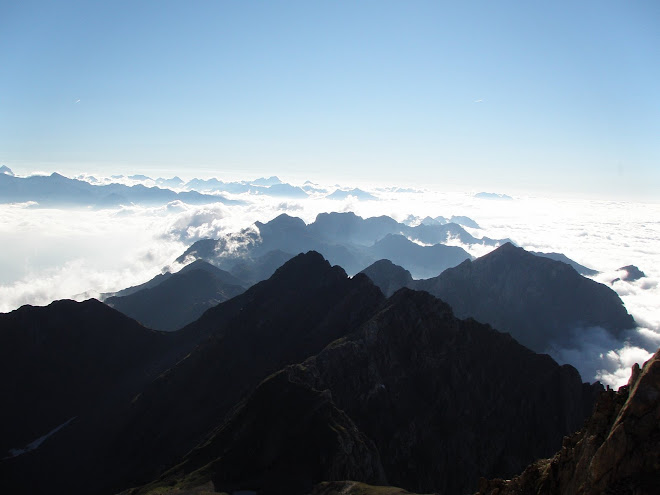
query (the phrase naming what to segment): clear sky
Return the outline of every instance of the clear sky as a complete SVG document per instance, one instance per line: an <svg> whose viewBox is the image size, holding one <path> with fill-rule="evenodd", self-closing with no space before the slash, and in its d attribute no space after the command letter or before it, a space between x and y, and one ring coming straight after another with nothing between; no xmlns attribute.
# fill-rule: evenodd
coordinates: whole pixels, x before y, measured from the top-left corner
<svg viewBox="0 0 660 495"><path fill-rule="evenodd" d="M643 1L463 2L451 1L237 1L190 2L140 1L27 1L0 1L0 162L22 173L32 170L110 174L120 172L192 176L234 174L339 181L368 180L469 187L505 192L515 190L567 192L603 197L660 199L660 1Z"/></svg>

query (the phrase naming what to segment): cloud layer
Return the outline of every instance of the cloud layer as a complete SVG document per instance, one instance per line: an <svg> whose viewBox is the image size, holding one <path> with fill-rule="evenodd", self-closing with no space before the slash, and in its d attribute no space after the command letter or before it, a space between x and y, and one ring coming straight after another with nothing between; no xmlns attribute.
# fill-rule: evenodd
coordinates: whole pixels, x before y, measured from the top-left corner
<svg viewBox="0 0 660 495"><path fill-rule="evenodd" d="M0 206L0 241L4 245L0 268L0 311L10 311L24 304L46 304L56 299L75 297L80 298L117 290L146 281L165 269L179 269L173 262L192 242L205 237L216 237L248 227L256 221L266 222L282 213L298 216L309 223L321 212L352 211L363 217L388 215L401 222L411 214L419 217L465 215L477 221L482 229L468 229L475 237L509 238L528 250L563 253L578 262L602 272L594 279L613 287L640 326L618 342L604 333L594 332L571 348L549 350L557 360L576 365L586 380L599 379L614 387L626 382L632 363L643 361L660 343L660 205L596 201L556 200L518 196L512 201L491 201L475 198L473 194L403 191L393 188L372 191L380 200L361 201L353 197L337 200L315 197L297 200L287 200L255 195L240 195L246 204L234 206L221 205L191 206L178 201L156 208L133 207L110 210L63 210L33 209L29 204ZM616 269L633 263L646 273L647 277L634 282L612 281L622 275ZM475 256L482 256L493 248L477 245L465 246L455 239L447 239L449 245L459 245Z"/></svg>

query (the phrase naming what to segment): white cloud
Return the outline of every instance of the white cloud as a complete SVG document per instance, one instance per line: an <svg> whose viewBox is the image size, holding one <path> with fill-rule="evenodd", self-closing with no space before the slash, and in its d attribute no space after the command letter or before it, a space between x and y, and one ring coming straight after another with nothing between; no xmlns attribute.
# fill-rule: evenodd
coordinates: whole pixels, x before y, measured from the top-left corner
<svg viewBox="0 0 660 495"><path fill-rule="evenodd" d="M55 210L31 208L29 204L0 206L0 242L4 249L0 263L0 311L8 311L25 303L40 304L90 291L102 292L115 290L146 281L168 266L195 240L205 237L216 237L247 228L256 221L267 222L283 212L298 216L310 224L320 212L352 211L363 217L387 215L401 222L410 215L425 217L467 215L483 227L474 235L495 238L510 238L528 250L561 252L578 262L601 271L595 279L609 286L618 293L640 326L623 340L591 339L580 348L555 350L555 355L582 368L584 379L591 380L597 377L614 386L626 382L632 360L642 360L660 344L660 221L660 205L619 202L563 200L523 197L504 202L485 202L475 199L472 194L422 191L412 193L383 189L379 193L380 201L330 200L320 197L285 201L263 195L236 195L246 204L194 206L178 201L156 208L128 207L112 210ZM634 263L648 276L635 282L610 282L617 277L617 268ZM476 257L493 249L487 246L464 246L456 239L448 238L448 244L461 246Z"/></svg>

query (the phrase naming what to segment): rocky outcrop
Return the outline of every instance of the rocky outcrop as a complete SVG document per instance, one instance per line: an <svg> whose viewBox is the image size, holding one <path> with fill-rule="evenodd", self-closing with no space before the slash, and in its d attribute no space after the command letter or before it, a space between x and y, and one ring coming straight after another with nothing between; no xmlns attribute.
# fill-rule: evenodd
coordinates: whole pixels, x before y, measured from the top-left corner
<svg viewBox="0 0 660 495"><path fill-rule="evenodd" d="M628 265L617 269L620 271L625 271L626 273L619 278L612 281L613 283L619 280L622 280L630 282L636 281L642 278L646 278L646 274L635 265Z"/></svg>
<svg viewBox="0 0 660 495"><path fill-rule="evenodd" d="M536 462L514 479L507 481L499 479L480 482L478 495L547 495L560 493L566 495L628 494L633 495L650 495L658 493L660 479L660 350L641 369L635 364L628 385L616 392L609 390L601 395L591 416L582 430L564 440L562 448L554 457Z"/></svg>

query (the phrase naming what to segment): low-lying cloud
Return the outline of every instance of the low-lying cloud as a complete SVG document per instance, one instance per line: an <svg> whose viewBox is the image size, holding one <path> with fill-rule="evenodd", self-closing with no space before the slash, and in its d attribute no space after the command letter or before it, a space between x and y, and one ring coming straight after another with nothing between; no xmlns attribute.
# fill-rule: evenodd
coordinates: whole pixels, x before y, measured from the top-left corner
<svg viewBox="0 0 660 495"><path fill-rule="evenodd" d="M95 211L87 209L70 210L34 209L27 205L0 205L0 240L3 250L0 266L0 311L10 311L24 304L46 304L56 299L85 296L114 291L144 282L164 270L175 271L181 267L173 262L197 239L225 237L240 250L240 237L229 235L250 227L256 221L266 222L283 213L298 216L310 224L321 212L352 211L363 217L387 215L401 222L411 215L421 217L464 215L476 220L482 229L468 231L478 237L509 238L527 250L563 253L577 262L602 272L594 279L609 286L619 294L639 326L620 340L596 331L574 346L550 350L557 360L577 365L586 380L600 379L614 388L626 382L633 363L642 361L660 346L660 205L516 197L513 201L487 202L474 198L472 193L410 192L382 189L378 193L379 201L362 201L351 197L341 200L329 200L319 196L287 200L260 195L236 195L244 204L228 206L219 204L194 206L178 201L159 207L127 207ZM648 276L634 282L612 281L621 277L618 268L630 264L638 266ZM461 247L477 258L491 251L493 246L465 245L455 238L448 238L446 243Z"/></svg>

